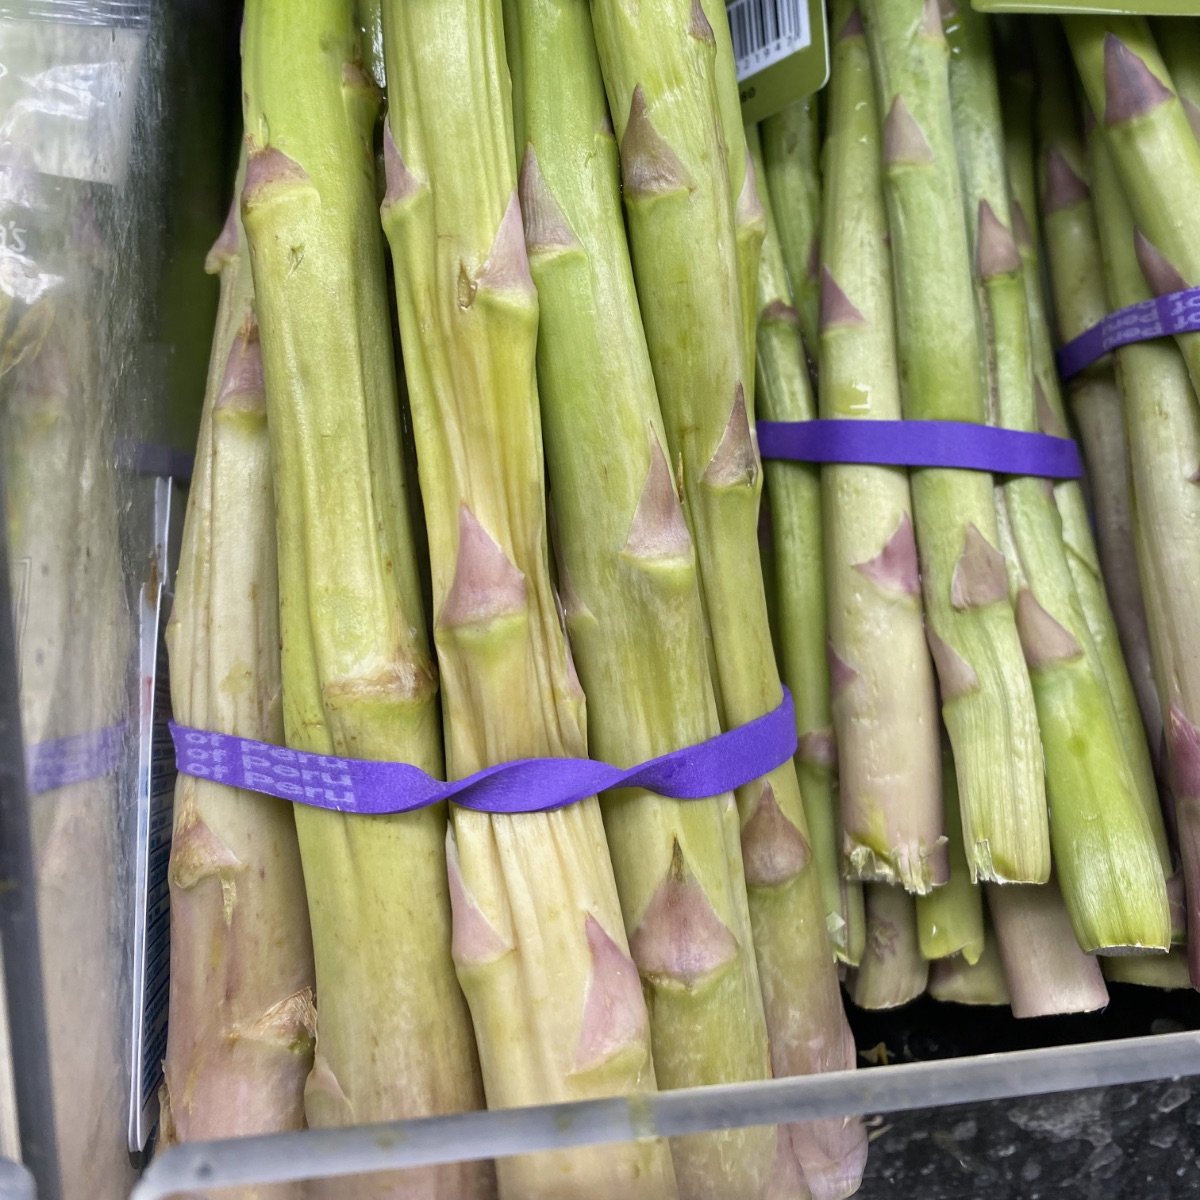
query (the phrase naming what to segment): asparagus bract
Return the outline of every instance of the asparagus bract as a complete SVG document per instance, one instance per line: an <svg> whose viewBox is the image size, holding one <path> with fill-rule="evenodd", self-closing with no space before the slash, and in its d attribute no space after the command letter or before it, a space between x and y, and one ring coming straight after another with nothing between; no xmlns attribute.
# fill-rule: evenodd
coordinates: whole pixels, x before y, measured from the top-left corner
<svg viewBox="0 0 1200 1200"><path fill-rule="evenodd" d="M1064 22L1070 48L1092 108L1114 162L1134 218L1137 234L1137 257L1151 290L1159 295L1200 284L1200 211L1194 199L1200 192L1200 146L1144 18L1069 17ZM1177 339L1195 389L1200 393L1200 334L1181 334ZM1165 712L1167 743L1181 736L1200 738L1200 730L1182 735Z"/></svg>
<svg viewBox="0 0 1200 1200"><path fill-rule="evenodd" d="M840 762L840 800L845 862L852 877L902 884L909 891L924 894L949 877L943 834L938 710L933 670L924 630L908 476L904 469L846 464L821 468L826 586L828 594L828 651L833 687L832 709ZM821 269L821 346L820 415L825 418L897 420L901 415L890 263L880 164L880 136L869 57L856 5L844 1L833 8L834 44L826 147Z"/></svg>
<svg viewBox="0 0 1200 1200"><path fill-rule="evenodd" d="M972 878L1041 882L1050 868L1049 837L1036 713L1009 594L990 475L938 468L913 471L911 481L929 639L940 682L943 714L953 748L960 793L967 858ZM863 5L883 121L884 174L893 265L904 417L984 423L987 415L987 391L951 123L946 44L936 3L919 0L871 0Z"/></svg>
<svg viewBox="0 0 1200 1200"><path fill-rule="evenodd" d="M411 762L436 775L442 768L434 671L428 653L405 497L382 246L375 206L372 137L378 93L362 71L349 0L249 0L243 30L245 127L250 155L243 201L260 329L276 499L284 726L288 745L299 750ZM300 807L296 815L313 935L319 1010L316 1062L305 1092L308 1124L328 1126L479 1108L482 1099L467 1013L451 962L450 895L444 856L445 812L434 808L402 816L362 818ZM477 1165L432 1168L404 1179L429 1197L485 1195L489 1172ZM323 1195L394 1195L399 1181L377 1175L328 1185Z"/></svg>
<svg viewBox="0 0 1200 1200"><path fill-rule="evenodd" d="M1176 826L1187 892L1189 930L1194 933L1200 920L1200 741L1190 734L1200 726L1200 492L1200 410L1181 352L1167 340L1135 343L1118 351L1118 365L1133 481L1135 536L1162 710L1167 724L1166 751L1168 777L1175 802ZM1148 298L1137 256L1134 220L1104 142L1093 136L1088 150L1110 302L1121 307ZM1192 981L1200 987L1200 938L1188 936L1188 955Z"/></svg>
<svg viewBox="0 0 1200 1200"><path fill-rule="evenodd" d="M171 915L170 1021L162 1091L163 1143L277 1132L304 1127L304 1083L312 1066L314 1024L312 951L302 873L291 804L188 775L177 776L170 869ZM171 616L167 631L174 716L184 724L278 744L283 740L274 515L261 357L253 314L251 273L235 203L225 232L210 255L209 270L220 270L222 291Z"/></svg>
<svg viewBox="0 0 1200 1200"><path fill-rule="evenodd" d="M592 755L628 766L706 739L720 730L709 670L695 554L666 456L666 440L636 296L622 218L618 160L587 6L555 0L506 0L507 55L513 70L521 201L530 266L539 297L538 378L565 621L588 703L588 732ZM743 875L736 805L731 793L702 802L680 802L629 788L603 798L604 822L632 953L649 998L651 1040L658 1083L670 1088L768 1078L769 1051ZM765 1127L675 1140L673 1152L681 1195L736 1199L764 1192L775 1153L776 1131Z"/></svg>
<svg viewBox="0 0 1200 1200"><path fill-rule="evenodd" d="M1134 771L1127 755L1098 654L1076 593L1053 489L1035 477L1009 477L999 489L1017 551L1016 619L1034 690L1045 755L1051 837L1058 876L1079 944L1088 952L1116 947L1166 950L1171 938L1163 865ZM951 90L967 212L975 249L982 316L988 334L997 424L1012 429L1035 432L1037 419L1029 326L1021 259L1012 235L999 96L986 18L964 4L956 10L952 35Z"/></svg>
<svg viewBox="0 0 1200 1200"><path fill-rule="evenodd" d="M621 151L624 191L638 294L667 434L696 543L715 661L718 700L726 727L742 724L779 704L781 692L768 623L757 538L761 468L754 439L748 387L754 366L745 360L739 261L716 82L717 42L701 7L686 0L630 6L617 0L596 0L592 9L602 69ZM842 1007L795 766L788 762L739 792L743 854L775 1073L779 1075L852 1067L855 1053ZM793 1129L793 1141L814 1197L846 1196L856 1188L866 1147L862 1127L857 1119L819 1122Z"/></svg>
<svg viewBox="0 0 1200 1200"><path fill-rule="evenodd" d="M929 977L929 963L921 954L918 940L914 898L898 885L868 882L865 886L867 929L866 944L861 962L854 973L851 995L855 1004L864 1009L875 1010L894 1008L908 1003L924 992Z"/></svg>
<svg viewBox="0 0 1200 1200"><path fill-rule="evenodd" d="M584 697L571 662L550 579L535 362L539 305L530 275L518 195L510 87L499 0L393 0L384 6L385 53L391 100L385 134L388 187L382 210L395 268L400 325L431 556L435 640L442 672L448 771L452 778L520 757L586 754ZM488 1103L493 1108L645 1091L655 1086L645 1001L628 946L598 803L593 798L557 811L504 817L455 808L447 847L454 907L454 959L475 1025ZM668 1146L651 1142L506 1160L498 1167L503 1191L515 1198L604 1196L671 1197L675 1187Z"/></svg>
<svg viewBox="0 0 1200 1200"><path fill-rule="evenodd" d="M822 207L819 168L819 141L816 97L803 97L761 123L765 184L773 207L782 254L788 272L810 368L815 368L819 354L820 238ZM834 19L835 37L838 25Z"/></svg>

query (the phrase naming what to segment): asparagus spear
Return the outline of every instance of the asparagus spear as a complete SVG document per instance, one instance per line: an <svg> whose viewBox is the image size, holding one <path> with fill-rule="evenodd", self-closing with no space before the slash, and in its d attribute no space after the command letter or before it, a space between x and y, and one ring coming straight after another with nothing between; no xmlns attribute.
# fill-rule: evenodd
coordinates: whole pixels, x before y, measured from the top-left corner
<svg viewBox="0 0 1200 1200"><path fill-rule="evenodd" d="M1040 886L990 886L986 889L989 914L996 933L998 947L1014 1017L1021 1018L1094 1011L1107 1006L1108 998L1098 957L1084 954L1073 933L1066 905L1054 877Z"/></svg>
<svg viewBox="0 0 1200 1200"><path fill-rule="evenodd" d="M742 724L778 704L781 693L768 624L756 538L761 474L747 395L752 372L742 337L742 281L714 70L718 55L711 24L690 0L632 7L615 0L596 0L592 9L601 64L621 152L626 207L638 295L669 443L695 538L717 673L718 701L726 726ZM854 1052L840 996L795 768L789 762L739 792L743 853L775 1072L780 1075L852 1067ZM846 1196L856 1188L866 1147L861 1122L854 1118L795 1127L792 1138L814 1197Z"/></svg>
<svg viewBox="0 0 1200 1200"><path fill-rule="evenodd" d="M829 621L828 653L834 679L833 714L841 764L840 795L845 854L851 876L902 884L908 891L925 894L949 877L943 838L939 722L932 664L924 632L908 476L901 468L840 465L821 469ZM856 5L842 0L833 9L834 46L826 146L822 243L821 417L848 419L898 419L901 415L891 278L880 164L880 139L869 57Z"/></svg>
<svg viewBox="0 0 1200 1200"><path fill-rule="evenodd" d="M1175 802L1177 833L1187 888L1188 926L1194 932L1200 919L1200 750L1200 742L1187 733L1200 725L1200 513L1200 489L1195 485L1200 468L1200 408L1179 349L1162 340L1124 346L1117 355L1133 481L1135 535L1162 709L1168 724L1166 746L1168 774ZM1089 159L1110 302L1118 308L1146 299L1148 294L1138 263L1134 220L1104 141L1095 135L1089 142ZM1200 938L1188 937L1189 964L1193 983L1200 986Z"/></svg>
<svg viewBox="0 0 1200 1200"><path fill-rule="evenodd" d="M985 927L982 890L979 885L972 881L966 856L956 774L948 738L942 733L942 770L945 835L947 839L948 879L944 884L915 899L920 950L925 958L936 961L953 956L961 956L970 966L978 962L985 946Z"/></svg>
<svg viewBox="0 0 1200 1200"><path fill-rule="evenodd" d="M1055 483L1055 501L1062 518L1064 541L1077 594L1101 662L1124 742L1168 875L1171 869L1154 775L1152 752L1161 740L1161 717L1152 674L1144 608L1134 569L1115 574L1133 585L1133 595L1119 597L1116 606L1110 607L1082 484L1074 479ZM1024 73L1006 80L1002 88L1008 173L1012 192L1013 232L1020 255L1029 320L1039 427L1046 432L1068 437L1068 420L1055 363L1043 281L1033 133L1033 75ZM1121 470L1115 480L1096 491L1104 493L1106 507L1114 507L1107 494L1111 492L1128 513L1127 471ZM1120 545L1131 557L1132 547L1127 524Z"/></svg>
<svg viewBox="0 0 1200 1200"><path fill-rule="evenodd" d="M831 722L826 644L826 608L823 573L819 569L822 551L820 472L815 466L771 460L765 466L765 487L770 506L774 565L773 593L778 611L773 614L782 676L794 695L799 743L796 764L829 930L837 956L844 961L851 959L848 892L855 886L841 878L834 737ZM816 416L786 272L780 254L773 216L767 204L767 227L758 279L758 395L763 414L771 420L802 421ZM761 172L761 153L757 129L749 128L746 134L756 172Z"/></svg>
<svg viewBox="0 0 1200 1200"><path fill-rule="evenodd" d="M1153 291L1161 295L1200 282L1200 212L1193 199L1200 190L1200 147L1144 18L1069 17L1064 22L1070 47L1092 109L1098 120L1132 210L1137 232L1138 261ZM1200 334L1184 334L1177 339L1195 389L1200 392ZM1181 738L1200 739L1200 731L1182 729L1165 713L1167 746Z"/></svg>
<svg viewBox="0 0 1200 1200"><path fill-rule="evenodd" d="M988 926L983 940L981 953L973 964L962 954L937 959L930 964L928 995L940 1001L980 1006L1009 1006L1010 999L994 931ZM1135 961L1132 957L1112 961Z"/></svg>
<svg viewBox="0 0 1200 1200"><path fill-rule="evenodd" d="M913 472L912 488L930 642L940 679L943 713L952 743L961 799L965 842L972 878L1041 882L1049 872L1049 838L1036 714L1008 592L991 478L987 474L937 468ZM987 414L987 390L972 288L969 251L951 128L946 45L936 4L912 0L871 0L863 5L883 125L884 173L894 271L903 408L906 418L983 422Z"/></svg>
<svg viewBox="0 0 1200 1200"><path fill-rule="evenodd" d="M1174 868L1151 757L1162 741L1162 715L1153 674L1145 607L1134 554L1128 456L1112 359L1105 358L1071 381L1068 391L1091 477L1104 483L1093 490L1102 574L1098 575L1089 514L1079 485L1067 481L1055 487L1073 576L1104 671L1142 803L1150 822L1170 896L1181 883ZM1039 112L1043 144L1040 169L1043 214L1059 330L1062 340L1074 337L1100 320L1107 311L1095 225L1073 120L1074 103L1059 60L1044 49L1042 59L1043 94ZM1030 309L1039 400L1045 402L1042 420L1053 432L1068 426L1048 343L1048 322L1038 318L1042 302L1040 265L1037 258L1038 229L1035 217L1026 224L1029 237L1019 238ZM1172 907L1173 941L1183 937L1178 908ZM1022 149L1024 187L1029 198L1028 156ZM1134 718L1135 693L1149 745ZM1114 605L1108 608L1105 585Z"/></svg>
<svg viewBox="0 0 1200 1200"><path fill-rule="evenodd" d="M408 761L436 774L442 767L434 671L428 656L405 499L381 245L374 205L372 130L378 95L362 70L349 0L249 0L243 30L245 128L250 156L242 202L260 327L276 498L284 726L288 745L301 750ZM312 925L319 1009L317 1059L305 1091L308 1124L326 1126L472 1109L482 1102L467 1014L451 963L450 896L444 856L445 814L439 808L387 818L361 818L300 807L296 816ZM414 1177L424 1196L486 1195L489 1172L475 1165L432 1168ZM321 1189L341 1197L393 1195L400 1181L377 1175Z"/></svg>
<svg viewBox="0 0 1200 1200"><path fill-rule="evenodd" d="M1194 20L1168 20L1160 18L1151 21L1152 31L1162 54L1163 59L1193 132L1200 138L1200 25Z"/></svg>
<svg viewBox="0 0 1200 1200"><path fill-rule="evenodd" d="M162 1092L164 1143L300 1129L304 1122L304 1083L312 1065L314 1023L312 951L295 825L290 804L182 774L177 781L171 861L171 1013ZM261 359L252 309L252 284L240 223L235 210L207 265L222 276L222 290L194 476L167 639L171 655L173 707L177 719L190 725L277 743L282 737L275 537Z"/></svg>
<svg viewBox="0 0 1200 1200"><path fill-rule="evenodd" d="M385 51L392 98L385 137L389 183L382 214L391 247L431 555L436 643L442 669L449 773L459 777L494 762L532 755L585 754L584 699L570 658L549 578L535 363L538 311L522 230L500 0L400 0L384 8ZM512 818L455 809L448 849L455 907L455 961L476 1027L489 1106L498 1107L635 1092L655 1087L645 1003L628 948L598 804L592 799L555 812ZM667 1145L652 1143L509 1160L499 1167L503 1190L515 1196L674 1196L675 1186Z"/></svg>
<svg viewBox="0 0 1200 1200"><path fill-rule="evenodd" d="M814 374L819 352L820 230L822 219L819 166L819 140L816 97L803 97L761 123L765 183L776 218L779 240L792 288L807 358ZM841 27L835 17L832 23L835 31Z"/></svg>
<svg viewBox="0 0 1200 1200"><path fill-rule="evenodd" d="M867 883L865 887L867 926L866 945L861 962L854 973L851 995L855 1004L863 1009L878 1010L899 1007L920 996L925 990L929 974L929 962L920 954L914 900L901 886L885 883Z"/></svg>
<svg viewBox="0 0 1200 1200"><path fill-rule="evenodd" d="M1018 628L1032 680L1044 748L1052 846L1059 879L1077 939L1085 951L1125 948L1166 950L1171 940L1164 872L1146 806L1157 807L1147 760L1145 803L1125 746L1099 658L1075 589L1052 487L1033 477L1013 477L1004 481L997 500L1005 507L1018 554L1016 608ZM976 254L982 319L989 338L997 420L1005 428L1034 431L1037 423L1029 323L1021 261L1012 233L998 87L986 18L962 4L953 15L950 83L968 219Z"/></svg>
<svg viewBox="0 0 1200 1200"><path fill-rule="evenodd" d="M664 450L666 440L633 282L620 205L618 160L587 6L548 0L508 0L505 6L506 43L513 76L521 203L531 270L539 296L538 377L565 621L586 695L591 752L609 762L631 764L704 740L720 730L709 671L695 554ZM732 793L699 803L683 803L630 789L604 798L604 823L633 956L649 998L651 1040L658 1083L665 1089L770 1077L769 1051L743 874L736 807ZM739 1198L763 1193L775 1155L775 1131L767 1127L675 1141L675 1170L682 1195Z"/></svg>

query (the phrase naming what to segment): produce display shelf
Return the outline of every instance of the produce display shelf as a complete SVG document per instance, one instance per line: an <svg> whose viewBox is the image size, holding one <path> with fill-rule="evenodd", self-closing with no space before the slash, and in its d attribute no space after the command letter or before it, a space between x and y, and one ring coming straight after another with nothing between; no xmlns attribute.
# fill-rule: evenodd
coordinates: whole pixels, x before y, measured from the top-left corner
<svg viewBox="0 0 1200 1200"><path fill-rule="evenodd" d="M733 1086L690 1089L626 1099L616 1098L504 1111L483 1112L330 1130L316 1130L171 1147L154 1157L132 1195L132 1200L167 1200L201 1187L209 1189L335 1177L658 1137L672 1137L727 1128L766 1125L848 1114L882 1114L1200 1076L1200 1030L1088 1044L1037 1049Z"/></svg>

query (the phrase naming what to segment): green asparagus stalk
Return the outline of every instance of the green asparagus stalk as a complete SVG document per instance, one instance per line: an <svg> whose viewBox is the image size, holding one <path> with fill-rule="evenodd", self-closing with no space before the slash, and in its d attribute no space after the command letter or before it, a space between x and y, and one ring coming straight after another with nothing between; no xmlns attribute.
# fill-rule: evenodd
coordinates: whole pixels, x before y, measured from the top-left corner
<svg viewBox="0 0 1200 1200"><path fill-rule="evenodd" d="M1169 779L1175 802L1176 828L1187 893L1187 926L1194 931L1200 918L1200 737L1189 736L1200 724L1200 573L1200 487L1200 408L1182 356L1174 344L1161 340L1133 344L1120 350L1117 356L1133 482L1134 529L1162 710L1168 722L1166 749ZM1109 301L1118 308L1147 299L1148 292L1138 260L1135 223L1105 141L1094 134L1089 143L1089 158ZM1193 983L1200 986L1200 938L1188 937L1188 959Z"/></svg>
<svg viewBox="0 0 1200 1200"><path fill-rule="evenodd" d="M1139 782L1127 753L1102 667L1074 585L1053 488L1033 477L1011 477L1002 484L997 501L1005 507L1018 555L1017 624L1031 676L1044 747L1052 845L1058 876L1079 944L1088 952L1119 948L1164 950L1170 945L1170 924L1163 867L1146 806L1157 808L1148 760L1146 764L1147 802L1139 793ZM1007 428L1034 432L1037 420L1029 322L1021 259L1012 235L998 86L986 17L963 4L952 17L950 82L968 220L976 253L982 319L988 334L997 423Z"/></svg>
<svg viewBox="0 0 1200 1200"><path fill-rule="evenodd" d="M550 0L506 0L506 43L513 76L521 203L531 270L539 297L538 376L548 472L555 517L559 583L571 645L587 698L590 751L606 761L629 765L708 738L720 730L708 663L696 557L665 453L666 439L637 303L621 212L618 160L587 6ZM649 998L651 1040L658 1083L670 1088L768 1078L769 1050L742 866L736 805L732 794L686 804L637 789L604 797L604 821L631 949ZM674 1141L673 1154L681 1195L737 1198L764 1193L774 1160L776 1131L763 1127Z"/></svg>
<svg viewBox="0 0 1200 1200"><path fill-rule="evenodd" d="M1036 714L1009 594L991 478L987 474L939 468L913 472L912 490L929 638L940 681L944 717L952 743L960 793L967 856L972 878L1039 882L1047 877L1051 859ZM898 341L905 418L983 422L987 416L987 390L951 123L946 44L936 4L912 0L871 0L863 5L883 123L884 174L895 282Z"/></svg>
<svg viewBox="0 0 1200 1200"><path fill-rule="evenodd" d="M950 957L961 957L969 965L977 964L985 946L985 928L983 898L980 886L972 881L966 856L956 774L947 736L943 734L941 747L945 836L947 840L948 878L944 884L916 898L916 915L921 953L927 959L935 961Z"/></svg>
<svg viewBox="0 0 1200 1200"><path fill-rule="evenodd" d="M1161 295L1200 283L1200 212L1193 200L1200 189L1200 146L1144 18L1072 17L1064 21L1071 52L1133 212L1137 236L1138 261L1153 292ZM1195 389L1200 393L1200 334L1183 334L1177 339ZM1182 738L1200 740L1200 730L1181 728L1170 714L1164 713L1168 750Z"/></svg>
<svg viewBox="0 0 1200 1200"><path fill-rule="evenodd" d="M584 698L572 664L550 582L535 364L539 305L529 271L518 196L510 88L499 0L401 0L384 5L384 33L391 102L385 136L389 188L382 210L395 268L400 323L431 554L436 644L442 671L449 773L455 778L499 761L531 756L586 754ZM593 799L554 812L507 817L454 809L449 851L455 918L454 958L476 1029L488 1102L494 1108L652 1090L655 1085L645 1002L629 951L598 803ZM499 1167L502 1190L513 1197L674 1196L675 1184L667 1145L650 1143L509 1160Z"/></svg>
<svg viewBox="0 0 1200 1200"><path fill-rule="evenodd" d="M1160 18L1151 21L1152 31L1185 113L1195 135L1200 139L1200 27L1195 20L1168 20Z"/></svg>
<svg viewBox="0 0 1200 1200"><path fill-rule="evenodd" d="M866 945L861 962L854 973L851 996L858 1007L870 1010L881 1010L903 1006L924 993L929 975L929 963L922 955L919 947L914 898L898 885L886 883L868 883L864 886L867 923Z"/></svg>
<svg viewBox="0 0 1200 1200"><path fill-rule="evenodd" d="M436 775L442 770L435 677L428 653L406 506L381 240L375 208L372 136L378 94L364 73L349 0L249 0L243 28L245 126L250 155L243 201L260 329L276 497L284 727L288 745L299 750L411 762ZM369 819L298 807L296 817L312 926L319 1010L317 1058L306 1088L307 1123L319 1127L467 1110L483 1103L467 1015L451 962L450 889L444 856L445 812L435 808L401 816ZM476 1165L432 1168L404 1181L430 1197L487 1195L490 1172ZM375 1175L321 1189L321 1194L372 1197L396 1194L398 1179Z"/></svg>
<svg viewBox="0 0 1200 1200"><path fill-rule="evenodd" d="M1096 576L1097 557L1086 504L1078 486L1067 481L1055 487L1073 576L1105 675L1168 886L1169 898L1177 895L1183 885L1173 864L1151 757L1162 743L1162 714L1153 673L1145 606L1135 558L1128 456L1119 396L1111 358L1104 358L1068 383L1068 393L1091 477L1103 483L1092 490L1102 573ZM1097 323L1107 311L1095 225L1073 116L1074 106L1063 64L1044 47L1041 58L1042 98L1039 106L1042 146L1040 166L1041 205L1060 340L1072 338ZM1051 432L1068 428L1047 337L1048 323L1037 319L1043 293L1032 282L1042 278L1035 248L1040 239L1036 216L1027 222L1029 237L1023 240L1017 223L1034 335L1035 376L1044 406L1041 423ZM1182 939L1181 906L1171 904L1173 940ZM1133 707L1135 695L1149 743L1140 737ZM1104 588L1112 599L1111 610L1105 601ZM1027 166L1019 175L1028 181Z"/></svg>
<svg viewBox="0 0 1200 1200"><path fill-rule="evenodd" d="M171 1013L162 1094L164 1143L284 1131L304 1126L304 1083L312 1065L314 1022L312 950L295 825L290 804L182 774L177 781L171 860ZM251 273L236 210L209 258L209 269L221 272L222 290L198 448L199 462L191 489L172 614L167 630L174 714L184 724L276 743L282 740L275 530L261 358L252 307Z"/></svg>
<svg viewBox="0 0 1200 1200"><path fill-rule="evenodd" d="M971 964L964 955L954 955L931 962L928 984L928 994L939 1001L981 1006L1010 1006L1010 999L1001 961L996 936L989 926L985 931L982 950L977 960ZM1113 961L1135 961L1131 957Z"/></svg>
<svg viewBox="0 0 1200 1200"><path fill-rule="evenodd" d="M1013 1015L1019 1019L1042 1016L1095 1011L1107 1006L1108 998L1098 957L1085 954L1075 938L1066 904L1054 877L1040 886L991 885L986 888L988 910L996 936Z"/></svg>
<svg viewBox="0 0 1200 1200"><path fill-rule="evenodd" d="M922 896L949 878L943 835L938 711L933 669L924 631L908 475L903 469L838 464L821 469L828 621L828 653L833 683L833 716L840 761L840 801L846 863L852 877L900 884ZM821 417L847 419L899 419L901 414L890 265L880 163L880 135L869 56L856 4L842 0L833 9L834 46L826 146L821 275ZM781 414L794 421L813 413ZM812 792L801 775L807 804ZM963 885L969 883L963 859Z"/></svg>
<svg viewBox="0 0 1200 1200"><path fill-rule="evenodd" d="M1191 988L1187 954L1184 949L1175 947L1166 955L1127 956L1107 957L1101 960L1102 969L1107 983L1127 984L1166 990L1181 990Z"/></svg>
<svg viewBox="0 0 1200 1200"><path fill-rule="evenodd" d="M791 284L810 369L814 375L819 352L820 260L820 227L822 220L819 165L819 140L816 97L803 97L762 123L761 132L766 187L776 218L779 240ZM839 26L834 19L835 36Z"/></svg>
<svg viewBox="0 0 1200 1200"><path fill-rule="evenodd" d="M1117 577L1132 584L1132 595L1122 596L1110 607L1082 483L1071 479L1055 483L1055 500L1061 516L1069 564L1079 600L1100 659L1125 746L1167 875L1172 872L1154 775L1153 752L1161 742L1161 717L1152 673L1144 608L1135 569L1115 572ZM1021 260L1030 328L1038 422L1041 431L1069 437L1068 419L1055 362L1040 253L1041 237L1038 213L1033 113L1034 81L1031 72L1007 78L1001 90L1004 112L1007 166L1011 190L1013 230ZM1128 515L1127 471L1122 471L1110 486L1098 489L1112 508L1106 494L1112 491ZM1132 546L1127 523L1120 546L1131 557Z"/></svg>
<svg viewBox="0 0 1200 1200"><path fill-rule="evenodd" d="M826 607L823 574L819 568L822 552L820 473L815 466L777 461L765 463L765 487L770 507L775 567L774 594L777 606L774 627L778 637L781 674L794 696L799 743L796 764L831 939L837 956L845 962L850 958L847 893L855 886L842 878L834 737L831 722L826 644ZM805 421L816 416L787 277L780 253L773 215L767 203L767 226L758 278L758 353L756 359L759 403L764 417L780 421ZM756 127L746 131L755 171L761 174L761 150Z"/></svg>
<svg viewBox="0 0 1200 1200"><path fill-rule="evenodd" d="M742 327L742 279L715 72L718 57L714 31L700 8L686 0L632 7L617 0L597 0L592 9L604 78L621 151L625 201L638 294L667 434L694 535L717 672L718 701L726 727L742 724L779 704L781 694L768 623L756 537L762 477L748 399L753 370L738 332ZM794 765L788 762L739 792L743 855L775 1073L783 1075L852 1067L855 1053L842 1008L808 829ZM850 1118L794 1127L792 1139L814 1197L851 1195L861 1174L865 1143L861 1122Z"/></svg>

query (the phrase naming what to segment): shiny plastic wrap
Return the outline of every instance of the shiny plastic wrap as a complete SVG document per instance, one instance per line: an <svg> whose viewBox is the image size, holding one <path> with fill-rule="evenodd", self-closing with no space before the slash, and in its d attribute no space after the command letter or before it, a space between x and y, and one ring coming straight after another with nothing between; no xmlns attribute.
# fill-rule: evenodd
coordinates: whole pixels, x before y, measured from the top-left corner
<svg viewBox="0 0 1200 1200"><path fill-rule="evenodd" d="M160 901L170 794L154 739L156 653L172 531L171 508L183 512L176 475L195 426L214 296L201 267L206 242L219 224L230 129L203 80L180 69L186 44L219 65L234 25L227 6L123 0L0 3L0 509L12 639L0 635L0 849L7 886L0 901L7 1021L1 1022L0 1154L20 1154L36 1178L40 1200L123 1197L137 1176L135 1158L151 1125L163 1033L165 903Z"/></svg>

